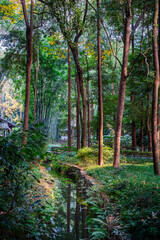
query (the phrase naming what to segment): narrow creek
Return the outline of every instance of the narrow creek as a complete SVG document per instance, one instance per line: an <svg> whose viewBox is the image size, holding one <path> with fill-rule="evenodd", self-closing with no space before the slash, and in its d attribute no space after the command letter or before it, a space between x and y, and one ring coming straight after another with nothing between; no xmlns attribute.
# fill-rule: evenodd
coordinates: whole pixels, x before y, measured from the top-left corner
<svg viewBox="0 0 160 240"><path fill-rule="evenodd" d="M57 202L57 206L54 217L51 220L54 230L53 239L60 240L72 240L89 239L89 235L87 226L86 222L88 209L87 208L86 204L84 203L85 199L85 197L77 183L73 183L68 179L57 177L55 179L55 194L58 201Z"/></svg>

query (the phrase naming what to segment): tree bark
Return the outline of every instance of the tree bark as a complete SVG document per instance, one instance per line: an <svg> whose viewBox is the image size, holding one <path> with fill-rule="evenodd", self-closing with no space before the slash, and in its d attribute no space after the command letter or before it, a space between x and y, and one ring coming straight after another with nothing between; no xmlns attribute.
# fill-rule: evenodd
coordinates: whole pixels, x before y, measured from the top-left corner
<svg viewBox="0 0 160 240"><path fill-rule="evenodd" d="M37 49L36 62L37 66L36 67L36 71L35 84L34 99L34 119L33 123L35 126L35 121L36 111L36 107L37 93L37 83L38 79L39 67L39 45Z"/></svg>
<svg viewBox="0 0 160 240"><path fill-rule="evenodd" d="M151 152L152 150L152 134L150 128L150 118L148 114L147 119L147 127L148 141L148 151Z"/></svg>
<svg viewBox="0 0 160 240"><path fill-rule="evenodd" d="M98 165L102 166L103 164L103 104L102 89L102 85L101 68L101 34L100 36L101 32L99 31L101 31L100 14L100 0L97 0L97 10L98 14L97 23L97 38L98 56L98 93L99 97L98 95L99 114L99 146L98 161Z"/></svg>
<svg viewBox="0 0 160 240"><path fill-rule="evenodd" d="M141 150L143 153L144 149L144 139L143 141L144 137L144 133L143 124L143 118L141 121Z"/></svg>
<svg viewBox="0 0 160 240"><path fill-rule="evenodd" d="M127 77L127 71L128 59L130 44L130 32L131 14L131 0L128 0L128 6L126 10L125 9L126 16L125 23L124 42L123 60L121 74L120 84L119 88L118 101L117 113L116 122L115 134L114 145L114 158L113 167L119 167L120 161L120 141L121 136L122 122L124 107L125 97L125 93Z"/></svg>
<svg viewBox="0 0 160 240"><path fill-rule="evenodd" d="M76 78L77 90L77 97L76 112L76 122L77 138L77 149L80 149L80 120L79 122L80 118L80 90L79 83L78 74L76 74Z"/></svg>
<svg viewBox="0 0 160 240"><path fill-rule="evenodd" d="M24 118L23 129L24 133L23 138L23 144L26 144L27 142L27 136L29 117L29 111L30 95L30 91L31 75L32 57L33 38L33 10L34 2L35 1L31 0L31 6L30 21L30 25L29 23L27 13L25 0L21 0L22 10L23 8L23 13L26 25L26 44L27 56L26 75L26 86L25 101Z"/></svg>
<svg viewBox="0 0 160 240"><path fill-rule="evenodd" d="M68 149L70 152L71 144L71 58L70 49L68 45Z"/></svg>
<svg viewBox="0 0 160 240"><path fill-rule="evenodd" d="M87 68L87 82L86 86L87 98L88 112L88 147L91 147L90 134L90 101L89 86L89 70L88 59L86 56Z"/></svg>
<svg viewBox="0 0 160 240"><path fill-rule="evenodd" d="M136 125L134 120L132 120L132 150L137 151L137 147L136 134ZM131 102L132 104L134 100L133 93L134 92L131 92Z"/></svg>
<svg viewBox="0 0 160 240"><path fill-rule="evenodd" d="M159 61L158 52L157 33L157 27L159 11L159 0L155 0L154 3L154 11L153 30L153 47L154 65L154 72L155 70L154 79L153 91L152 104L152 137L153 155L154 175L160 175L159 166L159 145L158 140L157 127L158 123L157 118L158 110L157 112L158 106L158 97L159 79Z"/></svg>
<svg viewBox="0 0 160 240"><path fill-rule="evenodd" d="M77 42L76 44L75 42L76 46L72 46L72 45L70 46L74 59L77 70L78 77L79 81L80 91L82 99L83 108L83 112L82 127L82 147L86 147L87 143L87 102L86 95L84 87L83 76L83 69L81 67L79 62L78 49Z"/></svg>

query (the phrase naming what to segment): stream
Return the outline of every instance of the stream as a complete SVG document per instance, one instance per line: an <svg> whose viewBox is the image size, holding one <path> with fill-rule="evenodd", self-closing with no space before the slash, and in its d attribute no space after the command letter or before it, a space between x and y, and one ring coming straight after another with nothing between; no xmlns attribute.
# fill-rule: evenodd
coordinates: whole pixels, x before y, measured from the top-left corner
<svg viewBox="0 0 160 240"><path fill-rule="evenodd" d="M84 194L82 198L82 193L80 193L80 189L78 185L79 184L71 183L69 179L59 178L55 178L55 193L57 200L57 206L56 211L54 217L50 219L54 227L53 230L54 234L53 239L60 240L72 240L89 239L89 236L87 227L86 223L87 215L88 210L87 209L86 204L83 204L84 200Z"/></svg>

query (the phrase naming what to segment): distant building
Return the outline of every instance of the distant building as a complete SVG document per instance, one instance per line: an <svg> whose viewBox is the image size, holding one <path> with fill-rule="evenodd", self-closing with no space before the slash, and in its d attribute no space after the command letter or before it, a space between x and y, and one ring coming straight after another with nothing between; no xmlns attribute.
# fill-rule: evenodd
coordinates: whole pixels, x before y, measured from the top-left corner
<svg viewBox="0 0 160 240"><path fill-rule="evenodd" d="M4 136L5 137L10 133L12 132L12 128L16 127L16 125L6 120L7 119L0 118L0 136Z"/></svg>

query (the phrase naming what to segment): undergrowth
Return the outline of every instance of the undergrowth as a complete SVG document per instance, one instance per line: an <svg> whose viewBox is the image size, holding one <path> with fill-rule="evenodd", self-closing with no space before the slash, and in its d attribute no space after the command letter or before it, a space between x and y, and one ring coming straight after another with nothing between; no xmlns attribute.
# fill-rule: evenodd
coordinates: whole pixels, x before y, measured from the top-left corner
<svg viewBox="0 0 160 240"><path fill-rule="evenodd" d="M30 130L27 136L27 145L22 144L23 132L15 132L11 135L5 138L0 138L0 204L0 239L12 240L31 239L53 239L54 233L52 229L52 225L50 218L53 214L55 207L55 200L53 197L54 194L49 192L44 186L39 184L43 177L37 164L44 157L45 151L46 140L44 136L40 131Z"/></svg>
<svg viewBox="0 0 160 240"><path fill-rule="evenodd" d="M108 197L109 195L110 203L106 206L107 216L111 223L116 221L119 226L125 231L130 234L132 239L138 240L143 239L159 239L160 233L160 189L159 185L160 181L159 177L153 175L153 167L151 163L145 163L143 164L129 165L124 165L118 169L114 169L110 166L105 166L102 168L94 167L88 170L88 173L103 183L103 190Z"/></svg>

